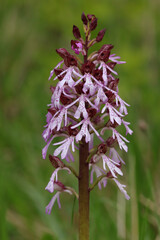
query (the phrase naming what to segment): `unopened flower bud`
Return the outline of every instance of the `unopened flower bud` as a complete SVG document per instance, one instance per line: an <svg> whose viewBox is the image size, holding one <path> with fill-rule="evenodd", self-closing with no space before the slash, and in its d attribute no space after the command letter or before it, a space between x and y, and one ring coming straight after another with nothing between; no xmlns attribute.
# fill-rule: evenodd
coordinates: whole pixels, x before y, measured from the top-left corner
<svg viewBox="0 0 160 240"><path fill-rule="evenodd" d="M88 21L86 15L85 16L84 11L81 16L81 20L82 20L84 25L87 25Z"/></svg>
<svg viewBox="0 0 160 240"><path fill-rule="evenodd" d="M62 168L66 166L65 165L59 158L55 156L49 155L49 159L54 168L58 168L58 167Z"/></svg>
<svg viewBox="0 0 160 240"><path fill-rule="evenodd" d="M90 25L90 30L93 31L97 26L97 18L95 17L91 20Z"/></svg>
<svg viewBox="0 0 160 240"><path fill-rule="evenodd" d="M95 18L95 15L91 14L87 14L87 17L90 22L93 18Z"/></svg>
<svg viewBox="0 0 160 240"><path fill-rule="evenodd" d="M68 55L69 55L68 51L64 48L58 48L60 49L56 49L56 51L63 59Z"/></svg>
<svg viewBox="0 0 160 240"><path fill-rule="evenodd" d="M73 25L73 34L76 39L82 38L81 37L81 36L79 28L77 26Z"/></svg>
<svg viewBox="0 0 160 240"><path fill-rule="evenodd" d="M106 31L106 29L102 29L98 34L96 38L97 43L98 42L102 41L103 38Z"/></svg>

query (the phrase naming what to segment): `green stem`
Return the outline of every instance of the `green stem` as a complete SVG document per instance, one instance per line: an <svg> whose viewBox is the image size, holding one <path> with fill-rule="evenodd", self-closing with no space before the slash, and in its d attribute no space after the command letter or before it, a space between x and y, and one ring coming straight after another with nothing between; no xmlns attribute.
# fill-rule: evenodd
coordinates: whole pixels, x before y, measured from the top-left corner
<svg viewBox="0 0 160 240"><path fill-rule="evenodd" d="M86 161L88 156L89 148L88 143L86 143L84 137L82 138L82 142L79 146L79 240L89 240L89 165Z"/></svg>
<svg viewBox="0 0 160 240"><path fill-rule="evenodd" d="M78 174L76 173L75 169L70 166L65 164L65 167L69 168L71 172L75 175L76 178L79 178Z"/></svg>

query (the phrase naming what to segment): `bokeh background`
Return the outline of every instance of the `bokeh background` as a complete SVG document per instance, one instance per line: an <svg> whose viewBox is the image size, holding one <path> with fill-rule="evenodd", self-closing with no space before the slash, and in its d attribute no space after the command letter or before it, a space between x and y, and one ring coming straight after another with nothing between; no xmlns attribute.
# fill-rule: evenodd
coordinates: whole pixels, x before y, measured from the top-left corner
<svg viewBox="0 0 160 240"><path fill-rule="evenodd" d="M115 47L112 52L122 57L128 64L116 66L120 79L119 89L121 97L131 104L128 115L126 119L131 122L131 127L135 133L129 138L130 142L128 155L121 152L121 156L125 159L126 165L123 169L125 173L121 181L127 185L127 189L131 197L131 201L126 201L116 186L109 182L106 189L99 191L97 187L91 194L90 219L90 240L97 240L113 239L122 240L160 240L160 151L159 147L160 135L160 103L159 99L160 85L160 0L90 0L86 1L64 0L50 0L46 1L40 0L5 0L0 3L0 239L5 240L51 240L73 240L77 239L78 204L72 197L64 194L61 198L62 210L58 209L56 203L50 216L45 214L45 207L50 200L52 195L44 190L53 170L48 160L42 160L41 150L45 143L41 136L45 122L46 106L50 101L51 94L49 88L51 82L47 81L49 73L60 59L55 50L56 48L65 47L69 50L72 37L72 25L74 24L82 28L80 17L82 12L94 14L98 17L98 26L93 36L103 28L107 29L103 43L99 43L99 48L105 43L112 43ZM64 174L63 181L68 184L75 185L73 178Z"/></svg>

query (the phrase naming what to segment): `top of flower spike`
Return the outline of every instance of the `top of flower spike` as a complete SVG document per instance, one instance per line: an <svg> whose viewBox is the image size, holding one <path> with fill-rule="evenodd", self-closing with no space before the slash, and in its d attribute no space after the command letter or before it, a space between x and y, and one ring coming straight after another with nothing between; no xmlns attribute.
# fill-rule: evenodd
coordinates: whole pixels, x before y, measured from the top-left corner
<svg viewBox="0 0 160 240"><path fill-rule="evenodd" d="M81 18L84 26L84 30L85 34L88 38L88 48L92 46L97 42L103 41L102 40L103 38L105 33L105 29L103 29L98 33L96 38L91 40L90 41L91 31L92 31L96 29L97 25L97 17L96 19L95 15L89 14L86 16L83 12ZM80 51L84 56L86 53L86 51L85 40L82 39L80 31L78 27L74 25L73 26L73 33L74 37L78 40L71 40L71 47L75 54L79 55ZM61 48L56 50L59 55L63 58L66 65L67 66L72 66L77 64L77 62L73 56L67 50L63 48Z"/></svg>

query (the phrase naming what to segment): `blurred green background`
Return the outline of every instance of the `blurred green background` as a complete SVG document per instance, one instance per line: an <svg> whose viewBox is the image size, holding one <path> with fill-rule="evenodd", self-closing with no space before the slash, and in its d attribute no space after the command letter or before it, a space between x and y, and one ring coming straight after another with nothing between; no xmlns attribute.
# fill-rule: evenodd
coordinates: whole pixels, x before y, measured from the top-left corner
<svg viewBox="0 0 160 240"><path fill-rule="evenodd" d="M137 240L160 240L160 153L159 147L160 135L160 103L159 99L160 81L160 1L156 0L92 0L85 1L65 0L57 1L5 0L0 3L0 157L0 240L30 240L34 239L51 240L66 240L77 239L78 204L74 201L73 197L64 194L61 198L62 207L60 211L56 203L50 216L45 214L45 207L50 200L52 195L44 190L53 170L48 160L42 160L41 149L45 144L41 136L45 122L46 106L50 101L51 94L49 88L51 82L47 81L49 73L60 59L55 50L56 48L65 47L69 50L72 37L72 25L74 24L82 28L80 17L82 12L94 14L98 17L98 27L94 34L103 28L107 29L103 43L99 43L99 48L105 43L112 43L115 47L112 52L120 55L122 60L126 60L127 64L116 67L120 77L120 82L119 86L120 96L130 104L129 114L126 120L130 121L135 134L129 137L130 142L128 155L121 152L121 156L126 160L126 166L122 168L125 174L121 181L127 185L127 190L131 197L131 201L126 201L116 186L109 182L107 188L100 191L96 188L91 194L90 219L90 240L120 239ZM73 186L73 176L66 176L64 172L64 182Z"/></svg>

